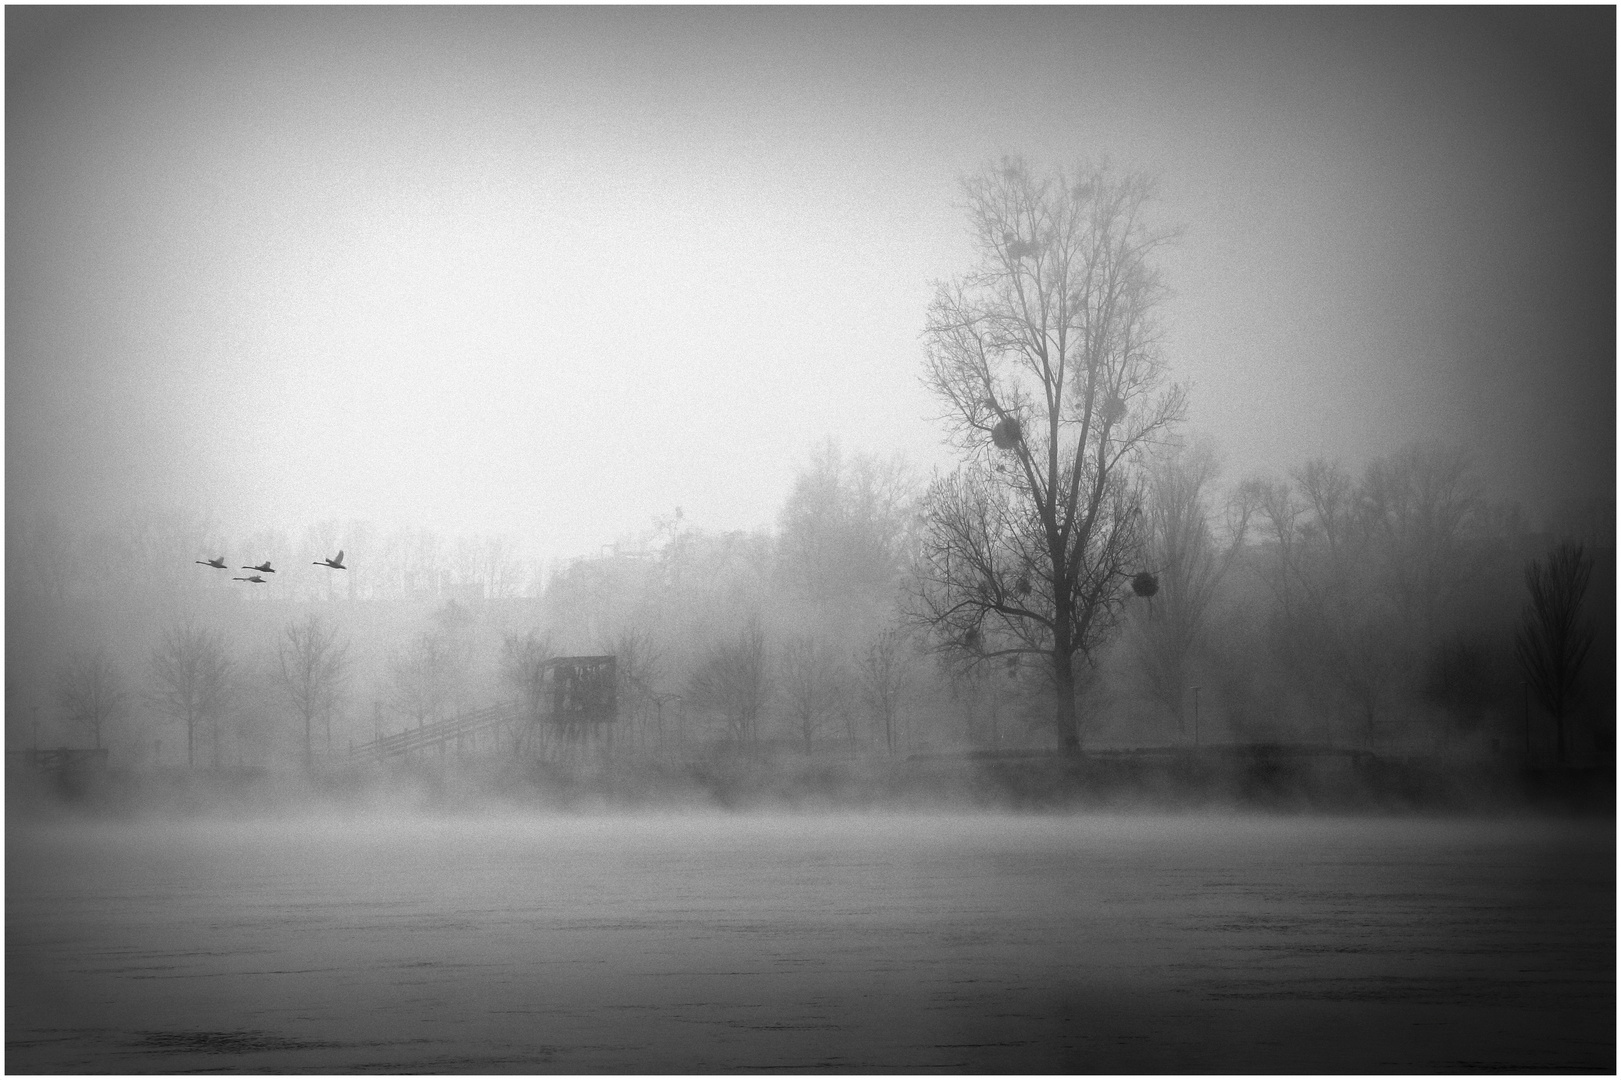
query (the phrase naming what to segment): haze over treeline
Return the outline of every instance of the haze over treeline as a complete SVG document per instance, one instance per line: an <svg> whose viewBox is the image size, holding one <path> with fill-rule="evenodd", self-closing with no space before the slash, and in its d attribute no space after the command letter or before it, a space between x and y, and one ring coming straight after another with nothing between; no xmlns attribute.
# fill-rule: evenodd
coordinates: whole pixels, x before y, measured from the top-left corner
<svg viewBox="0 0 1621 1080"><path fill-rule="evenodd" d="M197 515L154 513L119 532L88 536L17 518L8 541L8 746L106 745L121 763L182 764L187 758L187 725L155 697L157 658L177 628L205 628L216 637L227 687L194 731L196 764L296 765L306 750L298 705L280 665L291 634L315 618L345 652L341 676L310 732L314 755L326 761L371 738L519 696L510 672L514 645L539 641L549 655L617 653L621 712L615 754L686 759L743 742L876 757L968 749L1055 746L1049 682L1039 664L983 660L907 618L926 479L904 462L827 443L808 454L772 531L719 533L692 528L676 510L594 556L541 567L498 538L440 537L424 530L386 536L359 523L314 524L304 535L223 536ZM1560 535L1533 529L1454 448L1417 443L1378 460L1360 475L1317 459L1268 477L1229 477L1197 446L1167 451L1151 467L1144 567L1176 547L1179 561L1153 599L1124 594L1118 630L1081 675L1079 730L1083 747L1180 744L1202 742L1279 741L1471 754L1520 748L1527 700L1513 645L1526 601L1523 568L1563 538L1581 540L1598 561L1583 614L1599 629L1571 747L1586 759L1613 711L1613 536L1607 519L1571 520ZM72 720L63 693L85 657L101 654L126 704L98 732ZM1552 758L1554 732L1543 709L1530 703L1536 753ZM263 586L234 579L268 558L275 569ZM348 571L311 565L342 547ZM230 570L197 564L225 552Z"/></svg>
<svg viewBox="0 0 1621 1080"><path fill-rule="evenodd" d="M616 754L676 759L749 747L884 758L969 748L1288 742L1569 761L1604 756L1613 703L1614 399L1613 12L950 10L628 10L8 9L7 744L105 746L124 762L264 765L327 760L384 733L539 695L537 674L559 655L617 657ZM1032 97L1029 71L1064 73Z"/></svg>

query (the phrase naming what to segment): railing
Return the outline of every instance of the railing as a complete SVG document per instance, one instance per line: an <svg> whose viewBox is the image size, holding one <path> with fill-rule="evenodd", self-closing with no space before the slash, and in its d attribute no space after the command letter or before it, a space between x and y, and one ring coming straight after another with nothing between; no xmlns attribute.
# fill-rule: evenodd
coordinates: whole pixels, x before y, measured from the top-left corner
<svg viewBox="0 0 1621 1080"><path fill-rule="evenodd" d="M517 720L520 714L516 703L504 703L379 738L352 748L351 757L379 760L453 742L482 734Z"/></svg>

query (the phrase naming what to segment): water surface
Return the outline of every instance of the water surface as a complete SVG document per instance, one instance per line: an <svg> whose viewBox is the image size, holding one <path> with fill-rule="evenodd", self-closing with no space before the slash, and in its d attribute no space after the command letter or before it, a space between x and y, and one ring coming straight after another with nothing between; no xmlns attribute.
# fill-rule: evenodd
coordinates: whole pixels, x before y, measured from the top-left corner
<svg viewBox="0 0 1621 1080"><path fill-rule="evenodd" d="M7 1064L10 1073L243 1071L624 1072L681 1071L1258 1072L1615 1071L1614 831L1611 822L1084 816L676 815L10 826L7 847Z"/></svg>

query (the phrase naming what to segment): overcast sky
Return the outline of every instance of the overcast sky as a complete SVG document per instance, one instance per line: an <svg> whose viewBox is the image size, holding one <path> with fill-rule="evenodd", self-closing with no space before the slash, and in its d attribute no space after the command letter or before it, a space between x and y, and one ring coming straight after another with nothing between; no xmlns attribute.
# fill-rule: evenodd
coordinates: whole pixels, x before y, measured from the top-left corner
<svg viewBox="0 0 1621 1080"><path fill-rule="evenodd" d="M950 464L919 377L929 284L968 267L957 178L1006 152L1053 164L1097 155L1162 177L1164 218L1185 224L1187 237L1167 261L1171 368L1192 387L1190 427L1222 449L1230 476L1285 470L1321 453L1353 466L1420 435L1464 443L1499 490L1540 513L1553 499L1614 494L1614 9L1311 9L7 7L6 468L8 513L51 508L78 522L152 500L202 508L231 533L334 519L522 536L544 558L591 552L679 505L698 527L766 527L815 444L836 435L848 450L905 451L922 469Z"/></svg>

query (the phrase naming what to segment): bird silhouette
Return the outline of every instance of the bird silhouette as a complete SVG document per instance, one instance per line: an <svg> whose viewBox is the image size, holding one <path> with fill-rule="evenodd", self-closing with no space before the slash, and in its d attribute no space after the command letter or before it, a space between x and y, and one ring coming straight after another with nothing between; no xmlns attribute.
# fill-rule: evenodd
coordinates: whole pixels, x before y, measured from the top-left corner
<svg viewBox="0 0 1621 1080"><path fill-rule="evenodd" d="M241 577L233 577L234 580L244 581L254 583L267 583L259 574L249 576Z"/></svg>
<svg viewBox="0 0 1621 1080"><path fill-rule="evenodd" d="M224 569L227 568L223 555L219 557L208 561L196 560L197 564L210 566L216 568Z"/></svg>
<svg viewBox="0 0 1621 1080"><path fill-rule="evenodd" d="M271 566L271 562L268 560L262 564L257 566L243 566L240 568L254 570L263 573L273 573L275 572Z"/></svg>
<svg viewBox="0 0 1621 1080"><path fill-rule="evenodd" d="M347 569L343 564L344 552L340 549L336 557L312 563L314 565L324 565L336 569L342 570Z"/></svg>

